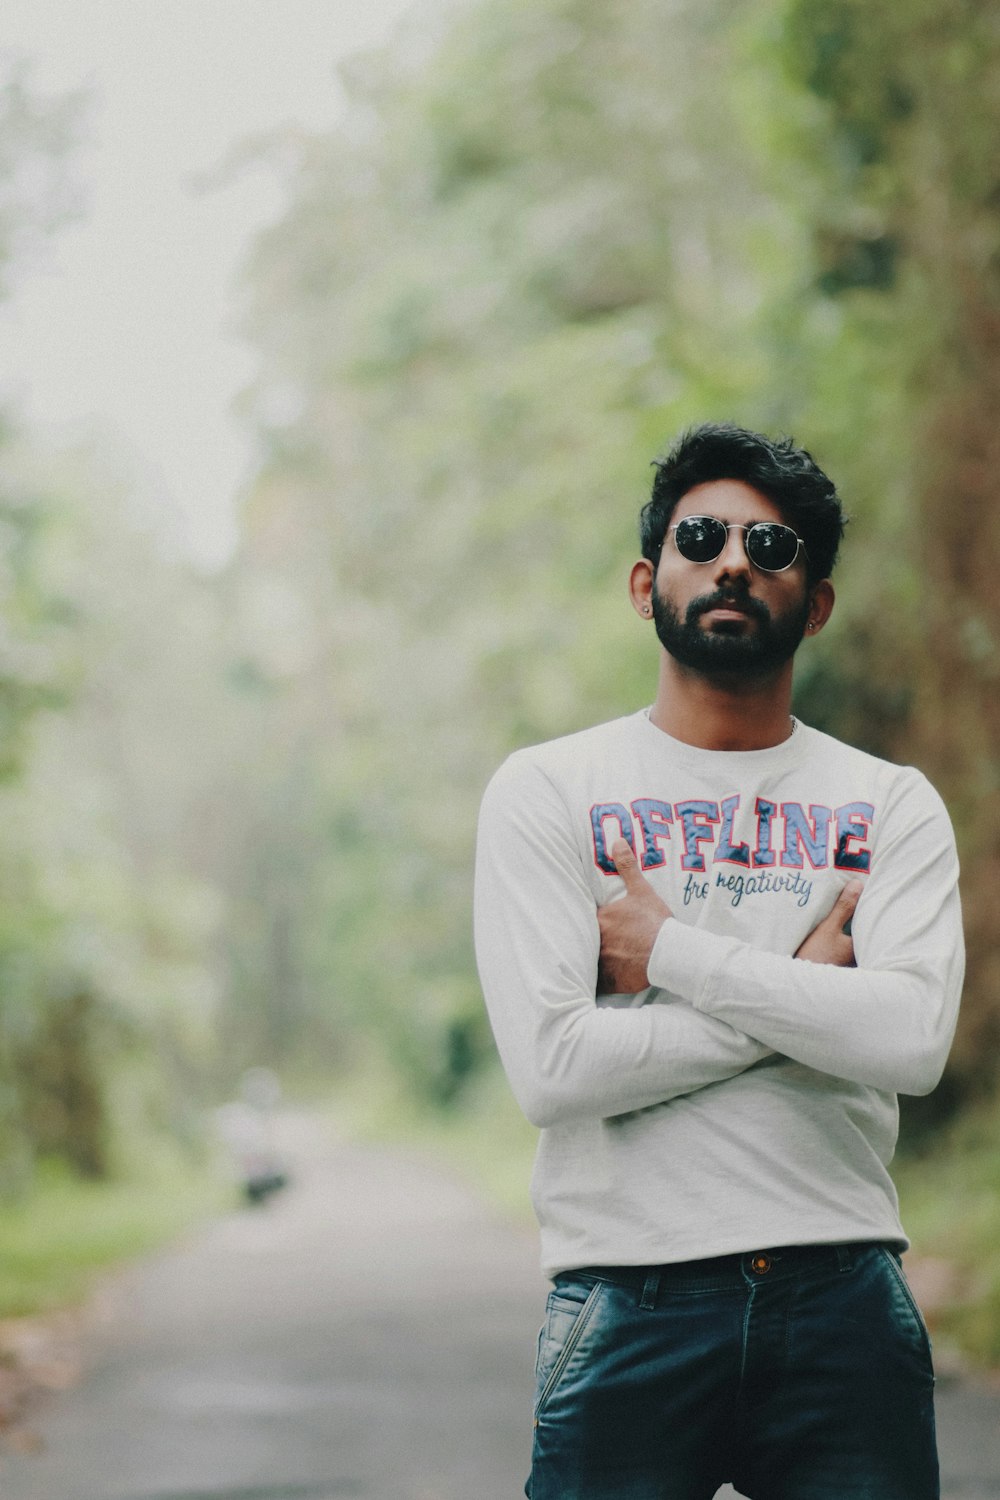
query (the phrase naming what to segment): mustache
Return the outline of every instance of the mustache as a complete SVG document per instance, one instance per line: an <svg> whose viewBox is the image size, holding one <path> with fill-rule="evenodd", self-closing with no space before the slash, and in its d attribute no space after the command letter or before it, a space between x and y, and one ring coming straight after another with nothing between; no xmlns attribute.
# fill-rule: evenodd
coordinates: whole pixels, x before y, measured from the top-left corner
<svg viewBox="0 0 1000 1500"><path fill-rule="evenodd" d="M695 623L701 614L713 608L735 607L741 609L751 617L767 623L771 618L770 611L763 601L752 596L747 589L729 589L721 588L709 594L697 597L688 605L686 617L689 624Z"/></svg>

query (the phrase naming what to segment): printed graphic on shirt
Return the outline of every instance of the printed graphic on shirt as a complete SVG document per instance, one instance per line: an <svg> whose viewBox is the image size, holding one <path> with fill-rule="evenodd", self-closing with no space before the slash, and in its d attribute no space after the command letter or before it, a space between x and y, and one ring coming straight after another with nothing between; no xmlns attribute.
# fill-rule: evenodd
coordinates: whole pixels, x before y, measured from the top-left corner
<svg viewBox="0 0 1000 1500"><path fill-rule="evenodd" d="M876 811L869 801L852 801L835 808L819 804L756 798L752 811L741 816L741 798L736 793L721 800L693 799L670 802L654 798L637 798L627 805L617 801L595 803L589 812L596 867L609 876L617 873L609 851L620 836L628 841L644 872L663 867L672 859L685 875L684 904L707 898L710 888L723 888L735 907L750 895L788 893L803 907L808 903L813 883L804 872L831 868L848 873L868 873L871 863L870 843Z"/></svg>

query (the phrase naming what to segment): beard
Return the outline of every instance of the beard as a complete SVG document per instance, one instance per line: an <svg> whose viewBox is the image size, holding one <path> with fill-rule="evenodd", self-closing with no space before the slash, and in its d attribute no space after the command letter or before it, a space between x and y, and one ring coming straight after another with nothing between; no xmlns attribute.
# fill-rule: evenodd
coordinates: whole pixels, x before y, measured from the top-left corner
<svg viewBox="0 0 1000 1500"><path fill-rule="evenodd" d="M804 637L809 611L808 598L775 617L766 604L748 593L721 590L695 599L688 605L684 619L654 585L652 596L652 611L657 635L664 649L682 666L700 675L711 677L723 676L750 679L767 676L791 659ZM756 628L749 630L745 627L706 629L699 624L702 614L711 608L726 605L738 606L757 622Z"/></svg>

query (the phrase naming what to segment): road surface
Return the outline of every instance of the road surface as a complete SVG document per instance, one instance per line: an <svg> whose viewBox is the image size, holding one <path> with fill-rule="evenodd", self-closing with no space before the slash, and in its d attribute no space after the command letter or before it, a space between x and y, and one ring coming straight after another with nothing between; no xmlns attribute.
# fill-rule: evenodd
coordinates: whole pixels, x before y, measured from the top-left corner
<svg viewBox="0 0 1000 1500"><path fill-rule="evenodd" d="M1 1500L502 1500L519 1497L527 1464L534 1344L546 1288L538 1271L535 1235L493 1214L468 1187L421 1152L322 1142L301 1122L294 1186L261 1208L238 1211L114 1280L98 1302L84 1336L84 1375L72 1388L52 1396L33 1417L39 1451L0 1451ZM939 1401L947 1500L996 1500L1000 1495L1000 1392L948 1382Z"/></svg>

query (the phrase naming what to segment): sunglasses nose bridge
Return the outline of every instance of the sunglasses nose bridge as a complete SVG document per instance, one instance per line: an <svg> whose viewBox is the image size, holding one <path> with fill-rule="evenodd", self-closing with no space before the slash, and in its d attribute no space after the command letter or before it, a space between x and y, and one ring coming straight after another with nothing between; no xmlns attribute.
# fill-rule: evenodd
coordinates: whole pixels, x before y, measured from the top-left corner
<svg viewBox="0 0 1000 1500"><path fill-rule="evenodd" d="M716 570L721 574L729 574L733 572L750 572L752 565L746 549L747 533L740 524L731 523L726 526L726 537L721 551L714 561Z"/></svg>

